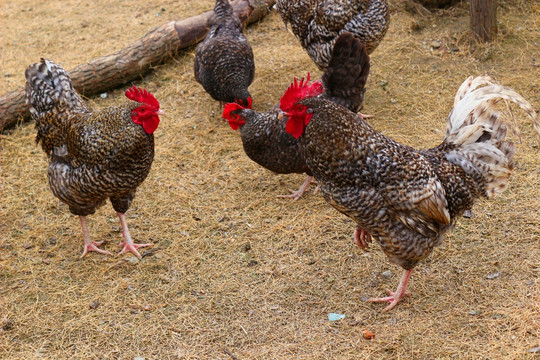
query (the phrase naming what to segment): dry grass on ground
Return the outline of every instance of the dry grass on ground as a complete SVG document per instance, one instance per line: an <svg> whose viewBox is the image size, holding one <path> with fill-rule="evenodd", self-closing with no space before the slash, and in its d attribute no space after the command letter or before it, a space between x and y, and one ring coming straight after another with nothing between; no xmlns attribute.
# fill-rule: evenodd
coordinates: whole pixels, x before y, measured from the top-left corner
<svg viewBox="0 0 540 360"><path fill-rule="evenodd" d="M384 289L396 287L401 270L388 262L377 245L362 253L352 242L353 223L326 205L320 195L308 194L295 204L275 197L305 180L302 175L277 176L253 164L243 152L239 137L219 118L220 108L192 78L192 50L163 65L136 83L154 92L167 112L156 133L156 157L152 172L140 190L127 216L136 242L153 241L158 250L134 266L124 257L114 258L93 254L81 261L82 238L78 220L49 192L46 174L47 160L35 143L33 125L25 122L1 136L0 212L0 359L14 359L169 359L533 359L527 350L540 345L540 163L530 121L518 114L524 136L517 152L517 164L510 189L498 198L477 203L473 219L462 219L440 248L419 265L410 285L413 296L389 313L381 314L382 305L363 303L365 297L383 295ZM501 34L496 42L470 55L467 44L468 13L465 5L424 17L407 13L401 3L393 0L392 24L386 38L372 56L372 69L365 101L365 113L376 115L371 123L386 134L415 147L430 147L441 140L456 89L467 76L488 73L525 96L538 110L540 103L538 55L540 19L540 5L534 1L500 1L499 17ZM45 1L1 1L2 34L0 40L2 93L23 86L25 66L46 56L70 69L97 56L112 53L167 20L187 17L212 7L214 1ZM251 88L257 110L275 104L293 76L319 72L274 12L263 20L245 31L254 49L258 73ZM108 204L88 219L93 239L107 241L106 249L117 252L121 231L112 207ZM97 107L123 101L123 89L116 89L105 99L89 99ZM332 311L347 315L343 321L329 322L326 315ZM361 338L365 328L377 334L371 342ZM442 47L432 50L430 45L439 39ZM381 275L389 269L390 279Z"/></svg>

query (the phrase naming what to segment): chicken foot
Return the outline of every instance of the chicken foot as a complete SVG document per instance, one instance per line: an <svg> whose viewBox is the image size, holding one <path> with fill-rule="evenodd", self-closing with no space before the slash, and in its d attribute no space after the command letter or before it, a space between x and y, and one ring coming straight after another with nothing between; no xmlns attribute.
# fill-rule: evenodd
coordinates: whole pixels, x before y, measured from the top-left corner
<svg viewBox="0 0 540 360"><path fill-rule="evenodd" d="M371 298L365 301L368 302L387 302L391 303L382 311L386 312L390 310L398 304L405 296L409 296L410 293L405 292L407 284L412 273L413 269L408 270L404 270L402 277L398 286L395 292L386 289L390 296L381 298Z"/></svg>
<svg viewBox="0 0 540 360"><path fill-rule="evenodd" d="M117 212L120 221L123 233L124 241L119 245L124 247L118 255L120 255L127 252L131 252L140 259L142 259L141 255L137 249L143 247L153 246L154 244L150 243L144 244L135 244L132 239L125 218L125 214Z"/></svg>
<svg viewBox="0 0 540 360"><path fill-rule="evenodd" d="M314 179L314 177L312 176L308 176L308 177L302 185L297 191L290 190L292 194L284 195L279 195L276 197L281 198L292 198L295 203L305 192L310 184ZM315 191L319 190L318 189L318 185L316 189Z"/></svg>
<svg viewBox="0 0 540 360"><path fill-rule="evenodd" d="M113 254L105 250L99 248L99 247L103 242L104 241L98 242L92 241L89 235L89 232L86 223L86 216L79 216L80 221L83 234L84 238L84 249L82 254L81 257L82 259L89 252L93 251L101 253L108 255L113 255Z"/></svg>
<svg viewBox="0 0 540 360"><path fill-rule="evenodd" d="M362 249L365 249L369 247L368 242L371 243L372 241L371 235L364 229L359 227L356 228L353 235L356 245Z"/></svg>

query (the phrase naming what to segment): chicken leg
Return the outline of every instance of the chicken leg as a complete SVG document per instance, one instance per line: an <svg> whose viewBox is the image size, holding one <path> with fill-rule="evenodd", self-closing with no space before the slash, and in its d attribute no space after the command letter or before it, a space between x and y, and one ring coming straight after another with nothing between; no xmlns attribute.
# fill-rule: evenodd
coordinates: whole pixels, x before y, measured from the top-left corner
<svg viewBox="0 0 540 360"><path fill-rule="evenodd" d="M109 255L113 255L113 254L105 250L99 248L98 246L100 246L103 242L104 241L98 242L92 241L89 235L89 232L86 223L86 217L84 216L79 216L80 221L84 238L84 249L81 258L83 258L88 252L93 251Z"/></svg>
<svg viewBox="0 0 540 360"><path fill-rule="evenodd" d="M362 249L365 249L369 247L368 242L371 243L372 241L371 235L364 229L359 227L356 228L353 235L356 245Z"/></svg>
<svg viewBox="0 0 540 360"><path fill-rule="evenodd" d="M382 311L386 312L390 310L394 307L401 301L404 296L410 295L410 293L406 293L405 290L413 269L408 270L404 270L401 280L395 292L387 290L390 296L381 298L371 298L365 301L370 302L387 302L391 303Z"/></svg>
<svg viewBox="0 0 540 360"><path fill-rule="evenodd" d="M140 259L143 259L137 249L143 247L153 246L154 244L150 243L144 244L135 244L132 239L125 219L125 213L117 213L120 220L123 232L124 242L120 243L120 246L123 246L123 248L119 254L120 255L127 252L131 252Z"/></svg>
<svg viewBox="0 0 540 360"><path fill-rule="evenodd" d="M292 194L284 195L279 195L276 197L281 198L292 198L294 202L300 199L300 197L304 194L308 187L314 179L314 177L312 176L308 176L308 177L302 185L297 191L290 190ZM316 191L319 190L317 186Z"/></svg>

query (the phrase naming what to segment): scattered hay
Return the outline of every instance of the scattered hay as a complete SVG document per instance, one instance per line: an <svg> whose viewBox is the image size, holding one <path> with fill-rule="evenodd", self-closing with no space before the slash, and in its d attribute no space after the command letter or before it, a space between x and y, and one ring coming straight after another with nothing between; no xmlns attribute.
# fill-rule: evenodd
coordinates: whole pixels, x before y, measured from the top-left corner
<svg viewBox="0 0 540 360"><path fill-rule="evenodd" d="M400 269L389 263L376 245L364 254L352 243L353 222L329 208L319 195L306 194L297 204L275 197L302 183L303 175L275 175L251 162L243 152L238 135L220 120L220 108L192 78L193 51L181 55L172 63L161 65L138 83L154 92L167 113L156 132L156 158L151 174L141 188L127 216L135 241L153 241L159 249L132 266L125 257L113 258L95 254L79 260L83 242L78 222L48 189L45 157L34 143L33 124L22 124L1 137L0 224L0 359L134 359L257 359L448 358L533 359L527 350L539 345L539 284L540 192L538 150L529 119L519 116L524 142L518 146L516 169L509 189L496 199L478 202L472 219L463 219L439 249L418 267L410 286L413 296L388 313L381 314L382 306L363 303L362 298L381 295L398 283ZM525 96L537 109L540 102L538 55L538 3L510 0L501 6L500 19L504 32L498 41L485 47L490 55L481 59L468 53L466 7L436 11L417 19L396 7L387 37L374 53L364 111L375 116L370 122L386 134L412 146L427 147L440 142L456 89L467 76L488 73ZM2 91L12 90L24 84L24 68L44 55L69 68L117 49L165 21L194 15L212 7L213 1L133 1L128 8L125 2L36 2L25 0L3 4ZM274 12L258 24L245 30L254 50L257 67L256 78L250 90L255 99L255 108L262 110L276 103L292 77L320 73ZM106 250L118 252L121 229L110 204L88 218L92 238L107 241ZM110 92L107 99L90 99L97 107L123 101L123 88ZM331 311L348 316L334 323L326 319ZM366 328L377 336L369 342L362 337ZM411 27L413 21L421 21L422 28Z"/></svg>

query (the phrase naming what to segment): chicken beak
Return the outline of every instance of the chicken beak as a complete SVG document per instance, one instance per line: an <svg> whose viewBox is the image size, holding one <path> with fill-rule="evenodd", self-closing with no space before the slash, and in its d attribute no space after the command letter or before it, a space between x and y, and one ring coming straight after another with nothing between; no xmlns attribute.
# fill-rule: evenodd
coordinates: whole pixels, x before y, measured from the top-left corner
<svg viewBox="0 0 540 360"><path fill-rule="evenodd" d="M283 110L279 110L278 116L277 117L278 119L282 119L284 117L289 115L287 113L282 111Z"/></svg>

